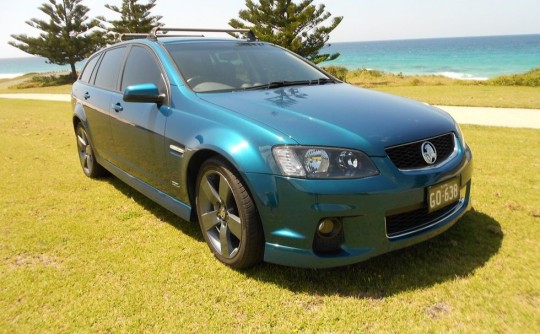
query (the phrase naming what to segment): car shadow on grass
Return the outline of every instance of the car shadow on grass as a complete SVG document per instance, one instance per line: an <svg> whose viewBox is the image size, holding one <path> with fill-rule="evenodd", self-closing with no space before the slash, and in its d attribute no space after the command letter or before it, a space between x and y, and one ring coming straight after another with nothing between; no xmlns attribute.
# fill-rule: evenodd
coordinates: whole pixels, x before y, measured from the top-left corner
<svg viewBox="0 0 540 334"><path fill-rule="evenodd" d="M111 176L103 179L106 183L107 182L113 186L127 197L132 199L146 210L150 212L160 220L174 227L181 232L199 242L205 242L198 224L186 221L153 201L125 183L116 177Z"/></svg>
<svg viewBox="0 0 540 334"><path fill-rule="evenodd" d="M500 224L488 215L475 210L465 215L451 228L440 236L419 244L376 257L354 265L330 269L308 269L288 267L265 263L240 272L247 277L263 282L268 282L295 292L317 295L338 295L359 298L380 299L404 291L423 288L458 278L465 278L473 274L475 270L482 267L501 247L503 236ZM187 222L165 209L115 177L105 179L127 197L131 198L162 221L174 227L186 235L200 242L204 240L198 224ZM222 265L216 259L216 266Z"/></svg>
<svg viewBox="0 0 540 334"><path fill-rule="evenodd" d="M419 289L459 278L465 278L471 275L497 253L502 243L503 235L499 222L484 213L472 211L468 213L450 229L438 237L410 247L379 256L358 264L340 268L319 270L310 269L292 268L266 264L244 271L245 276L261 281L265 281L296 292L320 295L338 295L350 297L377 299L382 298L413 289Z"/></svg>

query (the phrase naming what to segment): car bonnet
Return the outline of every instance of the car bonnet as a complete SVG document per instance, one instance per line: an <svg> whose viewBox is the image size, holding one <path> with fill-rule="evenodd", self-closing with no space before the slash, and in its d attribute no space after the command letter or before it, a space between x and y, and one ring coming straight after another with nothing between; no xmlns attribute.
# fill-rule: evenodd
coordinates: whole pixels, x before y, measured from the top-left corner
<svg viewBox="0 0 540 334"><path fill-rule="evenodd" d="M299 144L341 147L359 149L373 156L385 156L384 148L455 131L455 122L446 112L422 103L386 94L359 88L346 84L327 84L312 86L299 86L271 89L199 94L199 97L206 101L268 126L282 133Z"/></svg>

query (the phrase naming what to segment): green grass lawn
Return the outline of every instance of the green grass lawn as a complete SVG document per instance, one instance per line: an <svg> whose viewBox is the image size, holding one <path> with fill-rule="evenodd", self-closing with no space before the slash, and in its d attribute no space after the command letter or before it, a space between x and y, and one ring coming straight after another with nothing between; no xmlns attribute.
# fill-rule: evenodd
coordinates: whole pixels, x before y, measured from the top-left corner
<svg viewBox="0 0 540 334"><path fill-rule="evenodd" d="M234 271L215 260L203 240L198 225L184 222L112 177L94 181L83 176L77 157L69 103L0 100L0 333L147 332L208 332L395 333L540 333L540 134L538 130L464 126L463 131L474 153L474 212L469 213L450 230L433 240L352 266L329 270L305 270L265 264L246 271Z"/></svg>
<svg viewBox="0 0 540 334"><path fill-rule="evenodd" d="M483 107L526 108L533 109L540 109L540 87L507 86L455 85L431 86L385 86L373 88L385 92L406 97L436 105L466 106Z"/></svg>

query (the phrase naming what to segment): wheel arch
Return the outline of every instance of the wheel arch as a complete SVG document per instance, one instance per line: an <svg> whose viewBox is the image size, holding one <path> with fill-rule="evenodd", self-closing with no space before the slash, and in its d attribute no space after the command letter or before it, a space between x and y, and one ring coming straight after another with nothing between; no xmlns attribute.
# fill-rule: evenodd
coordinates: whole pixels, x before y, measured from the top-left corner
<svg viewBox="0 0 540 334"><path fill-rule="evenodd" d="M86 129L87 127L87 120L85 112L83 107L80 103L76 103L74 107L74 112L72 118L73 128L76 129L77 125L81 122Z"/></svg>
<svg viewBox="0 0 540 334"><path fill-rule="evenodd" d="M229 165L233 169L232 172L236 173L242 183L254 202L259 221L261 221L261 218L256 198L255 198L250 184L247 180L241 167L234 163L231 158L215 150L209 149L201 149L194 153L190 159L186 171L186 181L188 196L192 209L190 218L193 222L197 222L197 212L195 198L198 174L200 169L204 163L210 159L215 158L221 159ZM263 233L264 235L264 226L261 226Z"/></svg>
<svg viewBox="0 0 540 334"><path fill-rule="evenodd" d="M185 137L190 139L173 138L174 142L183 144L186 149L183 166L179 169L181 181L187 188L184 196L195 209L195 192L196 182L199 170L203 163L213 157L219 157L228 163L235 171L253 199L257 194L247 176L249 173L264 174L274 174L280 171L272 156L271 145L276 139L275 133L259 127L250 131L246 134L233 127L224 127L222 122L217 122L201 131L194 131ZM196 216L196 210L192 210L191 220Z"/></svg>
<svg viewBox="0 0 540 334"><path fill-rule="evenodd" d="M190 159L186 170L185 183L187 186L187 193L192 210L190 220L194 222L198 220L197 216L196 201L195 196L197 179L199 171L204 162L211 158L216 156L224 158L223 156L215 151L206 149L197 151Z"/></svg>

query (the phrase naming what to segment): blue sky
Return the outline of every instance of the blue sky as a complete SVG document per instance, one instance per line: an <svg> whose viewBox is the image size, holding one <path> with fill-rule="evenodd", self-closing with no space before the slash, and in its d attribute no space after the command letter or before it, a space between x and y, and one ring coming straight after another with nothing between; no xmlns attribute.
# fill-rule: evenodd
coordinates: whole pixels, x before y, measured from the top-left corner
<svg viewBox="0 0 540 334"><path fill-rule="evenodd" d="M356 0L313 1L317 4L324 3L327 10L334 16L344 16L344 20L331 35L331 42L383 40L445 37L478 36L525 34L540 34L540 0ZM225 28L229 19L237 17L239 10L245 8L245 0L158 0L154 9L154 14L163 16L162 22L171 27L198 27ZM25 33L35 37L39 32L24 23L31 18L46 19L45 15L37 9L45 0L0 0L0 58L23 57L28 55L7 44L11 34ZM120 5L122 0L84 0L83 4L90 8L90 16L104 15L109 18L116 18L113 12L105 8L104 4Z"/></svg>

